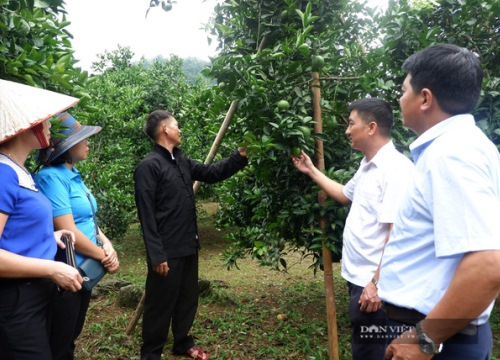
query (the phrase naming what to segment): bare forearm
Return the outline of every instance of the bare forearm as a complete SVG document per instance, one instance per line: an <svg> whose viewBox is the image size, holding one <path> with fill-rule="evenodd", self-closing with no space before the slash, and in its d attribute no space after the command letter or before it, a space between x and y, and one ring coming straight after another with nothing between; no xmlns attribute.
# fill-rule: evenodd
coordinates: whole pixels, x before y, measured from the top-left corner
<svg viewBox="0 0 500 360"><path fill-rule="evenodd" d="M309 174L310 178L314 181L326 192L328 196L337 201L345 205L346 204L350 203L350 200L344 195L343 191L344 185L341 184L329 178L322 172L319 169L315 168Z"/></svg>
<svg viewBox="0 0 500 360"><path fill-rule="evenodd" d="M71 231L75 234L75 250L79 253L85 256L91 257L98 260L102 260L105 256L104 251L91 241L84 233L80 231L76 225L72 214L66 214L54 218L54 227L57 229L67 229Z"/></svg>
<svg viewBox="0 0 500 360"><path fill-rule="evenodd" d="M103 249L99 247L84 235L81 231L77 230L75 233L76 240L75 244L75 248L77 252L85 256L91 257L98 260L102 260L105 256Z"/></svg>
<svg viewBox="0 0 500 360"><path fill-rule="evenodd" d="M388 229L386 237L384 241L384 245L382 249L382 251L379 262L378 266L374 275L373 277L378 283L379 278L382 259L385 249L385 247L390 238L390 234L394 225L393 223L390 223Z"/></svg>
<svg viewBox="0 0 500 360"><path fill-rule="evenodd" d="M428 315L423 326L427 335L437 343L442 342L461 330L469 323L480 315L495 299L500 289L500 251L493 250L469 253L465 255L461 261L449 286L444 296ZM449 322L444 319L451 319Z"/></svg>
<svg viewBox="0 0 500 360"><path fill-rule="evenodd" d="M380 260L375 272L372 278L368 283L363 290L359 300L360 306L361 311L371 312L374 311L378 311L382 306L381 300L378 295L378 282L383 252L386 244L389 238L390 231L392 230L393 224L389 224L387 235L385 239Z"/></svg>
<svg viewBox="0 0 500 360"><path fill-rule="evenodd" d="M111 241L107 238L107 236L103 233L101 229L99 227L99 238L100 240L103 245L108 244L112 245Z"/></svg>
<svg viewBox="0 0 500 360"><path fill-rule="evenodd" d="M53 274L55 270L55 262L53 261L26 257L3 250L0 250L0 277L5 278L50 278Z"/></svg>

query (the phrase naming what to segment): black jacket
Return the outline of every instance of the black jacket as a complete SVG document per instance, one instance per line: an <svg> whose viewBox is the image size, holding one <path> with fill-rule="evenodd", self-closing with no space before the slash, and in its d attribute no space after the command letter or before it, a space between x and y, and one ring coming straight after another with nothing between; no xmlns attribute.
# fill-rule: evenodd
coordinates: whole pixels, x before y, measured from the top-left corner
<svg viewBox="0 0 500 360"><path fill-rule="evenodd" d="M226 179L244 167L248 163L247 158L240 155L238 151L233 152L230 157L208 166L182 156L180 149L174 148L173 159L170 152L162 146L155 144L152 152L141 161L135 171L134 177L135 199L148 256L148 262L153 265L157 265L166 261L170 258L184 257L195 254L199 248L196 207L193 189L193 181L201 181L209 183L214 183Z"/></svg>

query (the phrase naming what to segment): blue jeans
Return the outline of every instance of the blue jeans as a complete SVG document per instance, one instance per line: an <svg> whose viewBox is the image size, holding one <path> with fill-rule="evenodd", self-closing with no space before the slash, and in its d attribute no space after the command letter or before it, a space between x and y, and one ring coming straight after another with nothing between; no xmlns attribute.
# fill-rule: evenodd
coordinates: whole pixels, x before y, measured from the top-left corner
<svg viewBox="0 0 500 360"><path fill-rule="evenodd" d="M473 335L468 335L460 333L453 336L444 342L442 350L440 354L434 356L433 360L491 360L492 344L492 332L488 322L477 327L477 334ZM395 330L399 327L400 329L404 327L408 328L408 325L387 318L387 326L389 330ZM389 345L393 338L400 333L391 333L392 337L387 339L387 346Z"/></svg>

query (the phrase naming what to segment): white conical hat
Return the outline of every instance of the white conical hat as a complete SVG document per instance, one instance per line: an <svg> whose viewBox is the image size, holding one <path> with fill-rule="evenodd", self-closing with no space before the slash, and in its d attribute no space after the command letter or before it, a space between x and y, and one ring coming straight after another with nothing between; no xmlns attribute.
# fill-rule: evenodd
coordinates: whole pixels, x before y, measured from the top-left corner
<svg viewBox="0 0 500 360"><path fill-rule="evenodd" d="M79 99L47 90L0 79L0 144L12 137L69 108L77 103Z"/></svg>

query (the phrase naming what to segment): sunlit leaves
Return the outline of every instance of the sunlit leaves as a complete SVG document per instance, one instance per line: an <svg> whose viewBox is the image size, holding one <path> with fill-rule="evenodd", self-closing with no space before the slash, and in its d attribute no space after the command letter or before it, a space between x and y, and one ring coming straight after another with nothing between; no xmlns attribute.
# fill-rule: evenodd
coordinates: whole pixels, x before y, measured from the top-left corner
<svg viewBox="0 0 500 360"><path fill-rule="evenodd" d="M80 77L82 71L76 67L69 39L71 36L65 28L69 24L59 12L64 12L61 7L62 1L47 1L10 2L0 5L0 77L70 94L74 86L83 84Z"/></svg>
<svg viewBox="0 0 500 360"><path fill-rule="evenodd" d="M241 227L234 239L233 252L225 255L229 263L242 254L256 255L254 240L266 244L256 248L268 250L269 258L261 250L258 257L263 262L280 267L279 257L269 250L279 248L276 243L284 241L293 246L300 245L314 251L318 264L322 261L318 252L325 237L313 234L319 215L328 217L326 245L338 255L341 244L341 236L345 215L337 203L329 201L320 209L313 206L317 189L291 166L288 156L298 146L312 156L315 150L314 137L325 141L324 156L327 168L346 171L339 180L344 183L352 175L360 160L359 153L352 152L344 134L348 115L347 104L357 98L372 96L387 99L393 106L396 116L393 138L398 149L406 153L414 135L401 125L398 101L402 79L401 64L412 53L433 43L447 41L478 49L485 59L486 90L476 112L479 118L497 119L478 122L486 133L498 139L498 97L493 95L498 89L498 82L493 81L498 75L498 13L498 1L463 0L461 6L456 2L415 2L413 6L406 2L392 1L386 13L352 2L314 1L246 1L232 0L223 2L217 9L214 28L219 37L221 55L213 60L210 74L225 84L224 93L231 100L237 99L240 103L236 125L232 134L236 142L251 147L255 152L251 160L253 170L226 182L223 188L228 194L224 199L223 220ZM305 125L312 128L314 124L303 119L312 119L311 62L316 55L325 59L321 71L321 103L324 133L314 135L307 141L298 127ZM288 110L279 109L276 105L283 98L291 104ZM475 8L481 8L480 14L476 14Z"/></svg>

